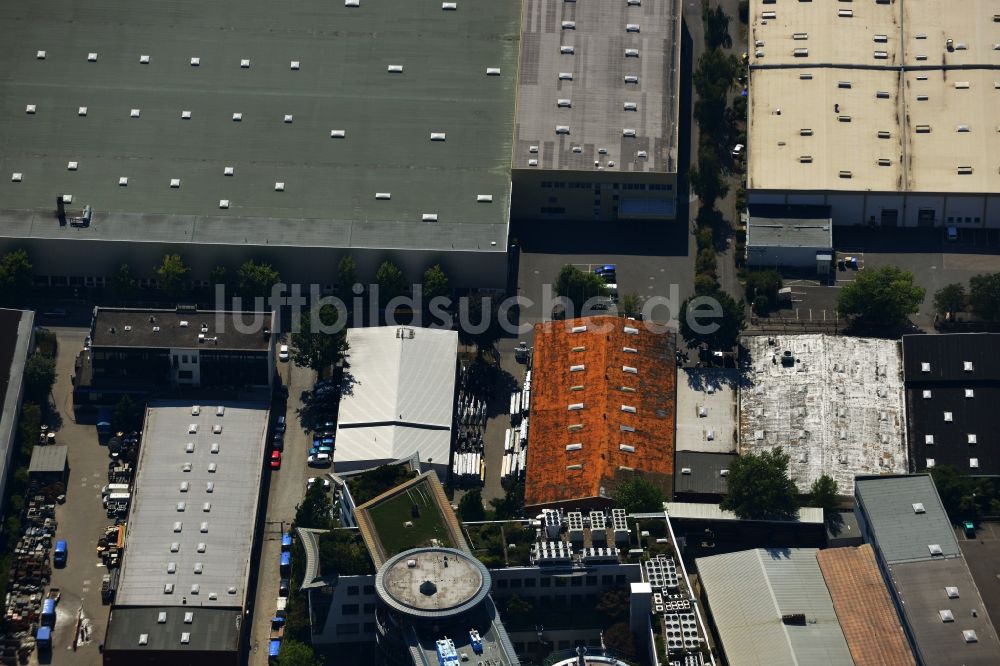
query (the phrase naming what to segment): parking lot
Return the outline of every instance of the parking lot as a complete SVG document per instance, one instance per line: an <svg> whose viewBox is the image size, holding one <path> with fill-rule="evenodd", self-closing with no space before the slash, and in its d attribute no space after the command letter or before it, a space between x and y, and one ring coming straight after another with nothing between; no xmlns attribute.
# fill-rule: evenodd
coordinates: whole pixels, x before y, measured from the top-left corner
<svg viewBox="0 0 1000 666"><path fill-rule="evenodd" d="M933 333L933 294L948 283L958 282L968 285L968 280L977 274L1000 271L1000 230L960 230L958 241L946 241L944 229L866 229L835 227L834 240L838 261L846 257L857 257L857 270L846 265L842 271L835 265L835 282L831 285L822 285L816 280L786 280L785 285L792 288L792 307L781 309L776 316L801 321L830 321L836 317L837 291L854 280L860 271L890 265L912 272L918 284L926 290L926 297L919 310L911 319L918 328Z"/></svg>

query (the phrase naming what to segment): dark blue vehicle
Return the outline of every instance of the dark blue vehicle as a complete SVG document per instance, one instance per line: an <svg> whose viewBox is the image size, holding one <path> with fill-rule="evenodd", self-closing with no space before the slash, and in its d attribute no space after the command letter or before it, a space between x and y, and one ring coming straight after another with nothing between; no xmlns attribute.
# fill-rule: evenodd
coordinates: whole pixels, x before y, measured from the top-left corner
<svg viewBox="0 0 1000 666"><path fill-rule="evenodd" d="M269 662L274 663L278 660L281 645L281 641L278 639L274 639L269 641L268 648L268 654Z"/></svg>
<svg viewBox="0 0 1000 666"><path fill-rule="evenodd" d="M287 552L291 550L292 543L292 539L291 534L286 532L282 534L281 545L281 552Z"/></svg>
<svg viewBox="0 0 1000 666"><path fill-rule="evenodd" d="M290 575L291 565L291 552L282 552L280 558L280 573L282 577L287 577Z"/></svg>
<svg viewBox="0 0 1000 666"><path fill-rule="evenodd" d="M309 455L311 456L315 455L319 453L324 453L328 454L332 456L333 451L332 447L320 445L322 446L314 446L309 449Z"/></svg>
<svg viewBox="0 0 1000 666"><path fill-rule="evenodd" d="M61 539L56 541L53 556L53 563L55 567L65 567L68 555L67 541Z"/></svg>

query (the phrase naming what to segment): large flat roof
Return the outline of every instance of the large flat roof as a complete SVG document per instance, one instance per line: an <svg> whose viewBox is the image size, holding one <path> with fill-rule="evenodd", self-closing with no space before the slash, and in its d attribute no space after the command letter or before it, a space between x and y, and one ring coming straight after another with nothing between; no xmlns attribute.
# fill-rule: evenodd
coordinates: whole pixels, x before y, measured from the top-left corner
<svg viewBox="0 0 1000 666"><path fill-rule="evenodd" d="M748 187L757 190L847 191L951 193L991 193L1000 190L1000 139L991 115L1000 83L996 1L970 0L958 12L948 0L906 0L857 3L767 2L755 0L751 7Z"/></svg>
<svg viewBox="0 0 1000 666"><path fill-rule="evenodd" d="M96 307L91 328L92 347L179 348L203 348L266 352L269 348L273 326L273 312L190 311L110 308ZM253 332L237 330L237 324L242 324ZM249 325L256 319L260 324L260 329ZM204 336L204 341L199 340L199 336Z"/></svg>
<svg viewBox="0 0 1000 666"><path fill-rule="evenodd" d="M853 666L852 658L813 548L787 548L750 550L696 559L698 572L728 662L731 666L770 664L839 664ZM782 617L791 614L805 614L805 622L783 622Z"/></svg>
<svg viewBox="0 0 1000 666"><path fill-rule="evenodd" d="M192 415L192 402L166 401L151 404L147 412L128 522L125 554L115 606L183 606L243 607L246 602L248 574L256 522L268 418L267 408L246 403L226 402L201 406L199 415ZM225 407L223 416L216 416L219 405ZM212 432L215 425L222 425L222 433ZM197 424L197 433L189 433L191 424ZM167 584L173 584L172 592L164 591Z"/></svg>
<svg viewBox="0 0 1000 666"><path fill-rule="evenodd" d="M740 451L758 452L780 447L790 456L789 473L803 493L823 473L836 479L841 493L847 494L853 488L855 475L900 473L908 470L899 343L891 340L819 335L784 335L780 336L745 336L742 340L748 356L747 381L740 393ZM795 362L787 366L782 360L788 351Z"/></svg>
<svg viewBox="0 0 1000 666"><path fill-rule="evenodd" d="M741 375L736 370L713 368L679 368L677 370L677 402L676 447L678 451L698 451L712 453L728 453L736 450L737 397Z"/></svg>
<svg viewBox="0 0 1000 666"><path fill-rule="evenodd" d="M222 608L206 608L192 605L188 607L166 606L113 608L111 612L104 647L105 651L157 652L161 651L186 652L234 652L239 649L241 624L243 619L242 609ZM188 642L182 642L182 634L187 634ZM143 635L146 643L139 643Z"/></svg>
<svg viewBox="0 0 1000 666"><path fill-rule="evenodd" d="M336 468L350 470L352 464L363 463L369 466L418 454L422 462L448 466L452 434L458 342L457 332L406 326L385 326L347 329L348 350L344 389L339 406L334 461Z"/></svg>
<svg viewBox="0 0 1000 666"><path fill-rule="evenodd" d="M81 12L72 0L45 0L31 4L5 4L0 19L15 39L0 47L2 83L0 200L13 213L7 233L28 236L66 235L51 215L56 194L73 194L73 206L90 204L95 212L90 229L72 229L73 237L185 242L237 242L348 247L492 249L491 240L503 249L508 218L520 2L472 2L446 12L438 0L363 2L352 8L342 2L302 1L291 8L260 0L241 3L238 12L223 3L181 2L138 8L124 0L101 0ZM438 224L421 221L425 213L438 214ZM493 195L491 204L476 201L479 194ZM431 133L445 133L446 141L431 141ZM391 200L376 200L376 193L391 193ZM389 73L389 65L402 65L402 73ZM344 130L344 138L331 138L331 130ZM501 76L487 76L491 67L500 67Z"/></svg>
<svg viewBox="0 0 1000 666"><path fill-rule="evenodd" d="M681 0L646 0L640 4L621 2L566 2L562 0L530 0L524 3L518 94L517 135L513 160L514 168L527 168L593 171L597 160L601 169L625 172L678 172L678 112L681 71ZM557 134L556 126L569 126L569 134ZM626 83L625 76L638 76L636 83ZM634 130L634 136L624 136L624 129ZM635 104L635 110L626 110L626 103ZM529 160L537 160L537 167L529 166Z"/></svg>

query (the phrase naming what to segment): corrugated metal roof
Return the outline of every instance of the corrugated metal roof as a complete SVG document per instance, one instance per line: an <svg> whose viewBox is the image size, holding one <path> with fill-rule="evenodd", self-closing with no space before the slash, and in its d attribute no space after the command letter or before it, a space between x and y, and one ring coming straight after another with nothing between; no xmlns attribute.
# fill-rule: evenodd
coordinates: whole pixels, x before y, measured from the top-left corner
<svg viewBox="0 0 1000 666"><path fill-rule="evenodd" d="M887 563L927 560L937 557L954 557L961 554L949 521L932 480L928 475L887 477L857 477L855 496L866 521L875 546ZM941 556L931 556L928 545L940 545ZM917 513L914 509L913 504L923 504L923 513Z"/></svg>
<svg viewBox="0 0 1000 666"><path fill-rule="evenodd" d="M419 453L421 460L440 465L448 463L450 450L458 340L456 332L405 326L349 329L347 336L349 366L345 373L349 384L340 402L334 463L392 460Z"/></svg>
<svg viewBox="0 0 1000 666"><path fill-rule="evenodd" d="M68 451L68 446L62 445L37 445L33 447L31 458L29 465L29 474L34 473L61 473L65 471Z"/></svg>
<svg viewBox="0 0 1000 666"><path fill-rule="evenodd" d="M697 567L726 656L731 666L768 666L818 664L853 666L853 662L816 558L817 549L759 549L697 559ZM804 624L783 624L782 615L805 614Z"/></svg>

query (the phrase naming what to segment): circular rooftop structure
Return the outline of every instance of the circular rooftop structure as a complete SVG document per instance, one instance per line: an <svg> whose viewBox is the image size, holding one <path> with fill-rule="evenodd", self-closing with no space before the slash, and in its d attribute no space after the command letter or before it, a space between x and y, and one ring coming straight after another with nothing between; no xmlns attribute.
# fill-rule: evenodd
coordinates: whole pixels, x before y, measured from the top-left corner
<svg viewBox="0 0 1000 666"><path fill-rule="evenodd" d="M375 585L379 598L393 610L415 618L439 619L459 615L474 608L486 598L491 588L491 577L485 566L471 555L455 549L431 547L412 549L399 554L388 560L376 574Z"/></svg>

